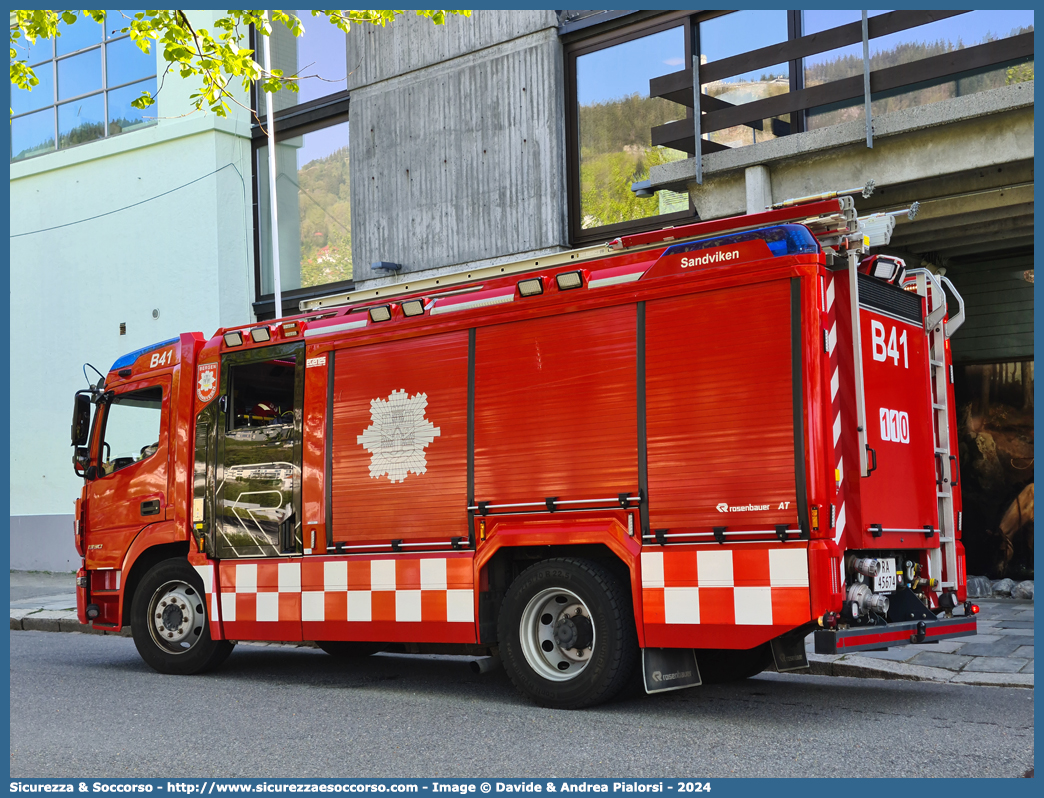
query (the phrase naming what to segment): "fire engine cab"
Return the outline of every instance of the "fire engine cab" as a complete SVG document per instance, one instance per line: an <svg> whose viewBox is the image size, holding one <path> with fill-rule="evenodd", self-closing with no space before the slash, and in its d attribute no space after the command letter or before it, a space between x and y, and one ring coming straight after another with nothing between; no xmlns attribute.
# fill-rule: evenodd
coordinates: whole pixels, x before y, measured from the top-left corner
<svg viewBox="0 0 1044 798"><path fill-rule="evenodd" d="M868 250L886 242L898 213L859 218L852 197L869 187L790 200L764 212L628 236L597 246L459 274L305 301L295 317L173 338L120 357L99 383L77 393L72 430L75 469L85 482L75 512L78 614L97 629L130 627L141 657L159 672L189 674L216 667L241 640L312 641L335 657L364 656L380 651L497 654L518 690L544 706L577 708L608 700L640 673L649 692L808 667L803 640L814 631L816 652L841 653L975 634L977 609L966 597L949 339L964 319L963 302L945 278Z"/></svg>

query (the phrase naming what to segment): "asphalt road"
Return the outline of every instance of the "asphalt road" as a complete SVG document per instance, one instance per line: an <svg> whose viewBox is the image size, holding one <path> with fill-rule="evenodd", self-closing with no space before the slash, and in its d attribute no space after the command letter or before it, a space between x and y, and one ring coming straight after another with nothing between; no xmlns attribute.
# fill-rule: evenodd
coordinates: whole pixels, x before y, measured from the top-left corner
<svg viewBox="0 0 1044 798"><path fill-rule="evenodd" d="M993 777L1020 776L1033 766L1033 691L910 682L766 674L746 682L624 699L593 710L571 712L539 709L517 695L503 671L472 675L464 658L379 655L366 660L342 662L314 649L239 645L221 669L205 676L177 677L157 675L141 662L130 639L107 636L11 631L10 773L12 777L579 777L776 777Z"/></svg>

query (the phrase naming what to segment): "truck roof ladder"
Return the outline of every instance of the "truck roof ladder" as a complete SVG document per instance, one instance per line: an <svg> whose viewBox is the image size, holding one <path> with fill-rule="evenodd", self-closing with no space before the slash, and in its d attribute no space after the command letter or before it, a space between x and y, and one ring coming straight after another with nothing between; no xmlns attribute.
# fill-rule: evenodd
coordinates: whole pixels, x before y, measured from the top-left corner
<svg viewBox="0 0 1044 798"><path fill-rule="evenodd" d="M617 238L604 244L493 265L442 276L413 280L364 290L340 292L325 296L302 300L299 306L303 314L359 303L367 303L410 294L434 294L467 284L540 269L576 264L613 255L623 250L637 250L716 235L724 235L767 226L790 223L805 224L827 247L837 239L857 232L858 222L851 194L862 191L866 196L866 187L790 200L763 212L698 222Z"/></svg>
<svg viewBox="0 0 1044 798"><path fill-rule="evenodd" d="M952 491L955 459L951 458L948 395L950 373L946 366L945 342L964 321L964 305L963 300L946 277L933 274L926 269L914 269L907 272L907 278L915 281L917 293L928 298L929 312L924 321L929 342L929 356L931 375L931 404L935 439L934 443L936 458L941 461L939 471L941 481L937 493L940 548L929 550L930 576L938 574L940 588L956 591L958 570L956 547L957 525ZM959 311L949 320L945 319L947 306L943 283L947 284L959 303Z"/></svg>

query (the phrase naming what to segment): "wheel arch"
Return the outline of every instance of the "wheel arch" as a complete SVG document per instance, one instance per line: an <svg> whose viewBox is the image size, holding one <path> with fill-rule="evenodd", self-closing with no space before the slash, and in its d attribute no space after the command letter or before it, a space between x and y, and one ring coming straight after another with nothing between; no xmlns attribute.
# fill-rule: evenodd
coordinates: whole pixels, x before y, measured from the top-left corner
<svg viewBox="0 0 1044 798"><path fill-rule="evenodd" d="M124 565L122 585L123 594L121 598L121 625L126 625L130 617L130 610L135 592L143 577L153 567L164 560L180 558L186 559L189 552L188 541L150 542L139 548L137 544L143 535L139 535L129 551Z"/></svg>
<svg viewBox="0 0 1044 798"><path fill-rule="evenodd" d="M526 568L540 561L565 557L588 559L603 564L631 588L633 616L640 646L644 646L644 633L641 614L640 567L638 553L632 554L618 546L611 546L608 540L567 543L557 545L499 545L485 557L477 558L478 610L479 642L484 643L495 643L497 639L496 628L502 602L511 584Z"/></svg>

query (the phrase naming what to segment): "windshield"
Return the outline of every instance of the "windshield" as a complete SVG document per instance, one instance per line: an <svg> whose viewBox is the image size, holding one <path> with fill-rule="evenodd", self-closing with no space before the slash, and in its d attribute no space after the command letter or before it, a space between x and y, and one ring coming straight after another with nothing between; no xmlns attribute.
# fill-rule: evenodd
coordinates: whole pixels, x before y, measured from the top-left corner
<svg viewBox="0 0 1044 798"><path fill-rule="evenodd" d="M159 446L161 413L163 394L161 387L158 386L119 395L110 400L106 415L101 469L104 476L154 455Z"/></svg>

